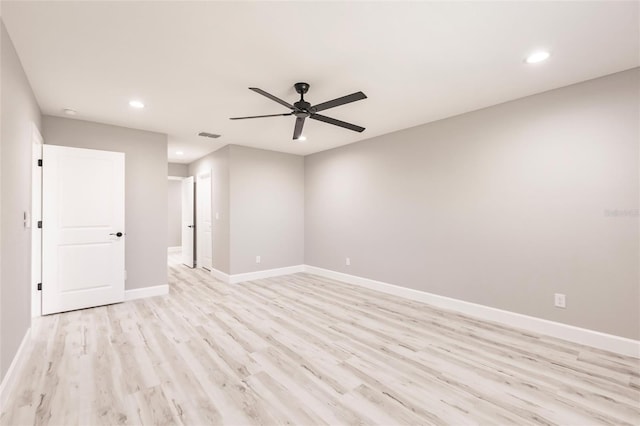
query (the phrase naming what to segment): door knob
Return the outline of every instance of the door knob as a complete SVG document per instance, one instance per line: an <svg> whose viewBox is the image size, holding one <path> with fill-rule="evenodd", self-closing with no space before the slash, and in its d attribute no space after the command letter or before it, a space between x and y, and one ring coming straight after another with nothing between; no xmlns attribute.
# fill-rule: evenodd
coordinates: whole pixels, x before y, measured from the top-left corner
<svg viewBox="0 0 640 426"><path fill-rule="evenodd" d="M115 233L111 233L108 235L115 235L117 237L122 237L124 234L122 232L119 232Z"/></svg>
<svg viewBox="0 0 640 426"><path fill-rule="evenodd" d="M188 225L188 228L195 228L195 225Z"/></svg>

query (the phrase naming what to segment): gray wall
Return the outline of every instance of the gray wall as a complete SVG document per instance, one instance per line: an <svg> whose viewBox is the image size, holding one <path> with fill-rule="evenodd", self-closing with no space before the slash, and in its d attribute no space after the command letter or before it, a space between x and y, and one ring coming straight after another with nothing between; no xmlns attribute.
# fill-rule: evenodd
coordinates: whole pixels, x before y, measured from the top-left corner
<svg viewBox="0 0 640 426"><path fill-rule="evenodd" d="M304 158L299 156L234 145L228 145L189 165L189 175L194 176L212 169L213 261L213 268L229 274L236 274L303 264L304 257ZM256 264L256 258L261 255L261 264ZM219 219L215 220L215 213L219 212Z"/></svg>
<svg viewBox="0 0 640 426"><path fill-rule="evenodd" d="M46 144L122 152L125 152L125 218L126 232L125 261L127 273L126 290L167 284L167 135L79 120L47 116L43 116L43 135Z"/></svg>
<svg viewBox="0 0 640 426"><path fill-rule="evenodd" d="M168 180L167 212L168 216L167 240L168 247L174 247L181 246L181 237L182 225L181 221L182 197L182 181L176 180Z"/></svg>
<svg viewBox="0 0 640 426"><path fill-rule="evenodd" d="M0 64L1 112L1 126L0 135L1 141L0 180L1 184L0 235L0 380L4 377L31 322L31 313L30 264L31 252L30 231L23 227L23 212L31 210L31 146L32 122L39 128L41 117L38 105L15 50L3 23L0 23L1 55Z"/></svg>
<svg viewBox="0 0 640 426"><path fill-rule="evenodd" d="M298 265L304 263L304 157L271 151L232 145L230 153L231 249L231 273L235 274ZM256 263L256 255L261 255L261 264Z"/></svg>
<svg viewBox="0 0 640 426"><path fill-rule="evenodd" d="M168 176L185 177L189 176L188 175L188 165L186 164L172 163L168 163Z"/></svg>
<svg viewBox="0 0 640 426"><path fill-rule="evenodd" d="M188 176L196 176L207 171L213 170L211 183L212 187L212 242L213 268L228 274L230 271L230 231L229 208L229 160L230 146L226 146L190 164L188 168ZM218 220L215 219L216 211L219 216Z"/></svg>
<svg viewBox="0 0 640 426"><path fill-rule="evenodd" d="M307 264L634 339L640 338L639 245L639 68L323 152L305 157L305 260ZM567 309L553 307L553 293L567 294ZM626 216L613 216L608 212L618 209ZM345 266L345 257L351 257L352 266Z"/></svg>

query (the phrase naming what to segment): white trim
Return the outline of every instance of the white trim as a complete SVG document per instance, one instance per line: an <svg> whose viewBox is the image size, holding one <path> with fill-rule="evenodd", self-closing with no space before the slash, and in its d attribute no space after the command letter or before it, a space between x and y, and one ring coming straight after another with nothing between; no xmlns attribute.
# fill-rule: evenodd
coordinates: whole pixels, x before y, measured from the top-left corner
<svg viewBox="0 0 640 426"><path fill-rule="evenodd" d="M185 177L177 176L168 176L168 180L181 181L185 179Z"/></svg>
<svg viewBox="0 0 640 426"><path fill-rule="evenodd" d="M182 248L182 246L171 246L173 247L168 247L168 253L172 253L181 252Z"/></svg>
<svg viewBox="0 0 640 426"><path fill-rule="evenodd" d="M248 281L273 277L278 276L286 275L303 272L305 271L305 265L295 265L297 266L292 266L259 271L231 275L229 283L233 284Z"/></svg>
<svg viewBox="0 0 640 426"><path fill-rule="evenodd" d="M10 365L0 385L0 407L5 407L9 396L21 372L28 357L28 349L30 341L31 331L30 327L26 332Z"/></svg>
<svg viewBox="0 0 640 426"><path fill-rule="evenodd" d="M243 282L279 276L288 275L305 271L305 265L292 266L244 273L230 275L221 271L214 269L211 270L211 275L217 279L227 284L235 284Z"/></svg>
<svg viewBox="0 0 640 426"><path fill-rule="evenodd" d="M169 294L169 287L166 283L165 285L161 285L141 288L125 290L124 301L129 301L138 299L165 295Z"/></svg>
<svg viewBox="0 0 640 426"><path fill-rule="evenodd" d="M31 141L32 150L31 155L32 160L31 167L31 191L30 232L31 236L30 277L31 299L31 317L40 317L42 304L42 292L37 289L37 284L42 282L42 262L43 258L42 245L42 229L37 228L37 222L42 220L42 167L37 165L37 161L43 159L43 139L35 123L31 122L31 126L32 130Z"/></svg>
<svg viewBox="0 0 640 426"><path fill-rule="evenodd" d="M325 277L389 294L429 304L441 308L455 311L482 319L496 322L533 332L609 351L627 356L640 358L640 341L573 326L561 323L525 315L434 294L334 271L308 265L304 265L304 272Z"/></svg>
<svg viewBox="0 0 640 426"><path fill-rule="evenodd" d="M213 269L212 267L210 272L213 277L223 282L224 283L229 284L231 280L230 275L214 268Z"/></svg>

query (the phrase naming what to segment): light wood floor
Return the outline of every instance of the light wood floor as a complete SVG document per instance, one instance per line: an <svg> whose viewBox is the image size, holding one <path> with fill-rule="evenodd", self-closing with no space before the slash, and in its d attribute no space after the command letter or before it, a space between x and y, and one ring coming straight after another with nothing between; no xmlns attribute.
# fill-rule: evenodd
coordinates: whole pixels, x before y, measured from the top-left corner
<svg viewBox="0 0 640 426"><path fill-rule="evenodd" d="M36 322L31 356L17 387L0 417L2 425L41 424L57 425L168 424L204 425L287 424L306 425L327 424L573 424L640 424L640 366L637 359L627 358L439 310L420 304L310 275L300 274L233 285L222 284L206 273L174 264L170 268L170 295L46 317Z"/></svg>

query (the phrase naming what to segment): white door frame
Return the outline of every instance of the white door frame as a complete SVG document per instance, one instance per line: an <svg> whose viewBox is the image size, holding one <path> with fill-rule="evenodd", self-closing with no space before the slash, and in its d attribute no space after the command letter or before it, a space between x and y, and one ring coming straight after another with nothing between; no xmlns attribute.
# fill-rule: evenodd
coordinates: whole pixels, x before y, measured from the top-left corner
<svg viewBox="0 0 640 426"><path fill-rule="evenodd" d="M42 282L42 229L37 226L38 222L42 220L42 168L38 163L42 159L43 139L35 123L32 123L32 133L31 140L32 144L31 167L32 171L31 192L31 211L30 218L27 218L27 226L31 226L31 276L30 280L31 290L31 317L38 317L42 315L41 305L42 307L41 291L37 289L37 285Z"/></svg>

